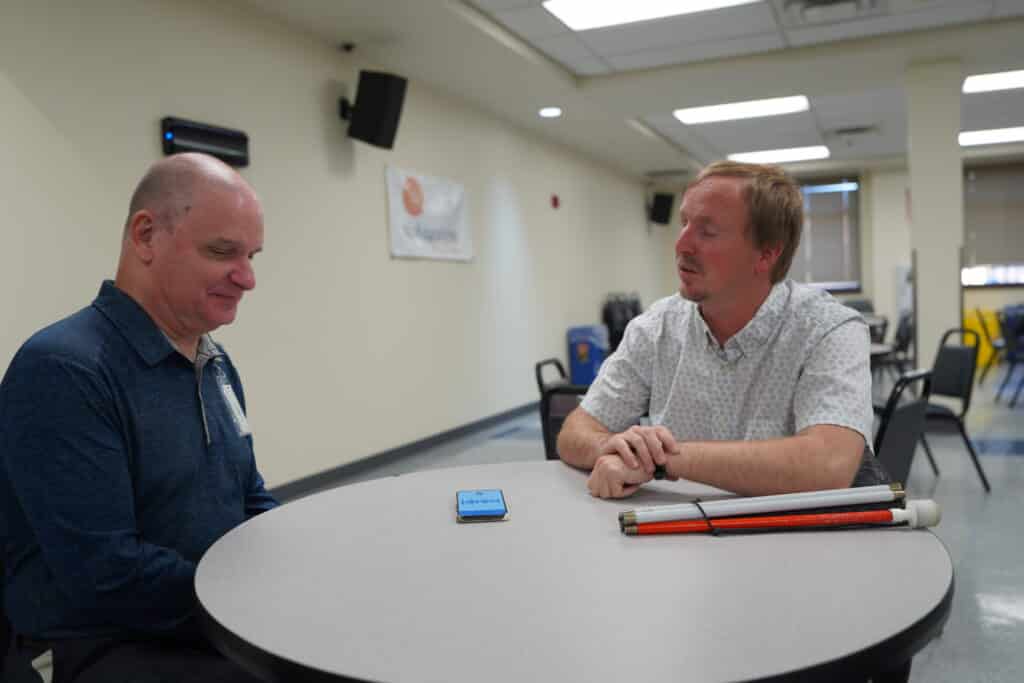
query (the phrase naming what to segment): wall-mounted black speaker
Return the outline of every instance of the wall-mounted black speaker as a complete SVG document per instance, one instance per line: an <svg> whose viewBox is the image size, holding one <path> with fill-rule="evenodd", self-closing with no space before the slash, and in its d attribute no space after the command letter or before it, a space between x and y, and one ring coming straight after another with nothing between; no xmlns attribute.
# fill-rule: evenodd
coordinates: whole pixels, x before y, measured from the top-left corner
<svg viewBox="0 0 1024 683"><path fill-rule="evenodd" d="M245 132L173 117L166 117L161 120L162 147L165 155L183 152L202 152L220 159L231 166L242 167L249 165L248 137Z"/></svg>
<svg viewBox="0 0 1024 683"><path fill-rule="evenodd" d="M392 148L397 131L407 84L405 78L382 72L360 71L356 99L353 107L345 97L339 101L339 113L342 119L350 121L349 136L386 149Z"/></svg>
<svg viewBox="0 0 1024 683"><path fill-rule="evenodd" d="M650 220L655 223L666 225L671 223L673 205L675 196L669 193L654 193L652 202L649 213Z"/></svg>

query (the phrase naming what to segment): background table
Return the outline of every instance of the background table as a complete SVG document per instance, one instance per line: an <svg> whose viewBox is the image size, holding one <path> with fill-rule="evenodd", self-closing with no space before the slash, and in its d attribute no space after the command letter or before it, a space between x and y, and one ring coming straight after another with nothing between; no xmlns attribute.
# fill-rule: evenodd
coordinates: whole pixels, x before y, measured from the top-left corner
<svg viewBox="0 0 1024 683"><path fill-rule="evenodd" d="M626 501L601 501L587 494L584 474L555 461L432 470L343 487L302 499L260 516L231 531L211 547L197 567L196 588L209 633L223 650L249 667L285 680L460 681L724 681L791 675L831 680L848 671L870 671L908 659L940 629L948 615L954 580L949 555L934 534L923 530L893 529L720 536L625 537L618 531L617 512L641 505L672 503L722 492L689 482L652 482ZM507 522L462 525L455 523L454 504L456 489L503 488L512 514Z"/></svg>

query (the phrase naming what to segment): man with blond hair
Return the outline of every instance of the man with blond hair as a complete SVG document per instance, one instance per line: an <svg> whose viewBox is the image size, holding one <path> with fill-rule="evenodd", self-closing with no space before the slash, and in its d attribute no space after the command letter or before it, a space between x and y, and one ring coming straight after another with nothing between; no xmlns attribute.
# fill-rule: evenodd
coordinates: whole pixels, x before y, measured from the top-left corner
<svg viewBox="0 0 1024 683"><path fill-rule="evenodd" d="M705 168L684 192L681 210L681 230L674 246L680 293L660 300L629 324L620 347L604 364L581 405L568 417L558 438L558 453L566 463L592 471L588 484L591 494L604 498L629 496L662 468L669 479L686 478L749 496L839 487L885 480L869 450L872 415L868 328L860 316L823 291L785 279L801 236L803 204L798 185L778 167L719 161ZM637 426L639 417L649 414L651 426Z"/></svg>
<svg viewBox="0 0 1024 683"><path fill-rule="evenodd" d="M208 334L234 320L241 297L256 286L252 259L263 247L262 209L253 189L231 168L208 155L184 154L161 159L143 176L131 199L115 281L104 281L93 304L31 336L14 357L0 387L0 528L5 529L6 613L19 636L44 641L53 649L54 683L114 681L256 681L213 650L198 631L193 583L196 565L208 547L231 528L276 505L256 467L240 378L226 352Z"/></svg>

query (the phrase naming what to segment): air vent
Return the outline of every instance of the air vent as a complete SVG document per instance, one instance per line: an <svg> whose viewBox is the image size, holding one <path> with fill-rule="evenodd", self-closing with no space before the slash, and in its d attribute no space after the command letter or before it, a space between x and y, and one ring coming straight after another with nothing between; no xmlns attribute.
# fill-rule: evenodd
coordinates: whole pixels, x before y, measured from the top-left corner
<svg viewBox="0 0 1024 683"><path fill-rule="evenodd" d="M784 7L788 26L798 26L824 24L866 18L879 13L878 0L786 0Z"/></svg>

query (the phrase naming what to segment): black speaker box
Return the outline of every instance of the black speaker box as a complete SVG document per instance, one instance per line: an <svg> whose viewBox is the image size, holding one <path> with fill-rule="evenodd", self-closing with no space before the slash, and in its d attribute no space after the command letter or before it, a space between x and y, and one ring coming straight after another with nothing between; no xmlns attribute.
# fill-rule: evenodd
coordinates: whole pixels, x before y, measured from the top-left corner
<svg viewBox="0 0 1024 683"><path fill-rule="evenodd" d="M340 103L340 113L342 118L350 121L349 136L386 149L392 148L397 131L407 84L405 78L382 72L360 71L356 98L354 106L350 107L347 100L343 97Z"/></svg>
<svg viewBox="0 0 1024 683"><path fill-rule="evenodd" d="M654 193L649 215L651 221L655 223L666 225L671 223L673 205L675 196L668 193Z"/></svg>
<svg viewBox="0 0 1024 683"><path fill-rule="evenodd" d="M248 136L244 132L174 117L166 117L161 120L161 130L163 153L167 155L183 152L202 152L213 156L234 167L243 167L249 164Z"/></svg>

